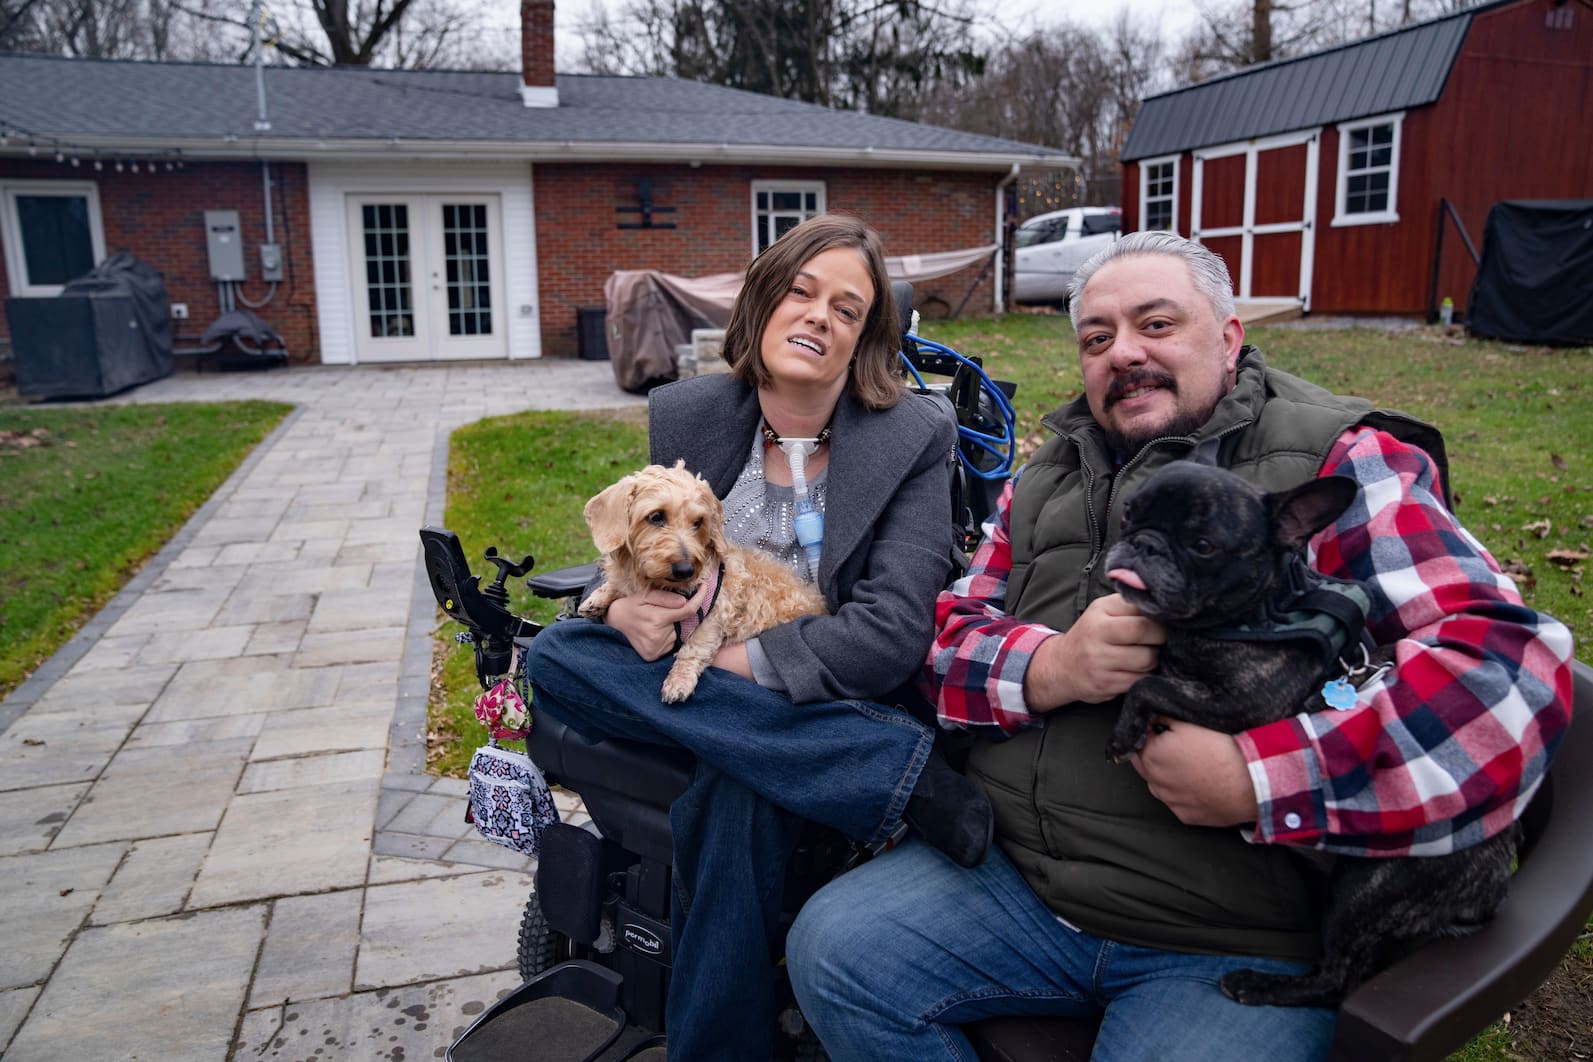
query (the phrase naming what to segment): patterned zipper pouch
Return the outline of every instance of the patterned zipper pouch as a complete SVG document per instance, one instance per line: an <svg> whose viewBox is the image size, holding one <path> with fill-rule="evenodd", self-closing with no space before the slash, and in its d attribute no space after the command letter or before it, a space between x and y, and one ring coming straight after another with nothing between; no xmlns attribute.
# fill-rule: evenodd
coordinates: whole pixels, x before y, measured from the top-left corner
<svg viewBox="0 0 1593 1062"><path fill-rule="evenodd" d="M476 749L469 770L469 799L465 820L472 823L484 839L507 846L528 856L536 856L544 828L560 819L549 788L537 767L526 755L489 745Z"/></svg>

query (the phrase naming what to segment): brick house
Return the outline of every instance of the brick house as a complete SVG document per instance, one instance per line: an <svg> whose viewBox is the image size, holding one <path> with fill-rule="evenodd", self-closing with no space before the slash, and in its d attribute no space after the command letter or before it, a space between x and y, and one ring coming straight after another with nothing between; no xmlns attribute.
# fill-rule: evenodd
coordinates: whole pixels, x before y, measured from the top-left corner
<svg viewBox="0 0 1593 1062"><path fill-rule="evenodd" d="M1593 4L1586 0L1491 0L1432 20L1303 56L1254 67L1145 99L1122 151L1124 229L1166 228L1195 237L1226 259L1241 299L1319 313L1412 314L1435 312L1438 298L1450 296L1461 315L1477 271L1466 242L1479 251L1485 220L1493 204L1508 199L1582 199L1593 197Z"/></svg>
<svg viewBox="0 0 1593 1062"><path fill-rule="evenodd" d="M652 269L689 276L740 270L779 230L825 208L847 210L875 223L892 255L925 254L1002 243L1010 209L1005 191L1022 171L1073 167L1077 160L1033 145L671 79L553 74L552 1L524 0L522 72L398 71L81 60L18 54L0 56L0 286L6 295L48 295L110 253L128 250L162 271L172 303L188 308L178 337L195 336L229 304L253 305L284 336L296 361L335 363L576 355L579 307L602 305L604 279L618 269ZM995 307L1004 282L1000 255L992 268L970 267L923 290L956 306Z"/></svg>

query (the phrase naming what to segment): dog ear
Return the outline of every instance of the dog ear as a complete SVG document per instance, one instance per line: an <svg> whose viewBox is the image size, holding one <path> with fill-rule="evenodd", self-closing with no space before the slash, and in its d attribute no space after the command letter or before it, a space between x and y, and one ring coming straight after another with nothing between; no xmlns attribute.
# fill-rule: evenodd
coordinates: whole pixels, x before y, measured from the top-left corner
<svg viewBox="0 0 1593 1062"><path fill-rule="evenodd" d="M729 541L725 531L723 515L723 504L710 490L705 489L705 493L711 501L709 517L711 530L710 543L718 556L722 559L729 550Z"/></svg>
<svg viewBox="0 0 1593 1062"><path fill-rule="evenodd" d="M1348 477L1334 475L1314 479L1289 491L1271 493L1266 496L1267 509L1279 543L1290 549L1301 549L1316 533L1329 525L1347 509L1359 491L1359 485Z"/></svg>
<svg viewBox="0 0 1593 1062"><path fill-rule="evenodd" d="M583 517L591 530L594 543L599 551L605 554L613 552L626 541L629 525L629 507L636 480L635 475L627 475L589 500L583 510Z"/></svg>

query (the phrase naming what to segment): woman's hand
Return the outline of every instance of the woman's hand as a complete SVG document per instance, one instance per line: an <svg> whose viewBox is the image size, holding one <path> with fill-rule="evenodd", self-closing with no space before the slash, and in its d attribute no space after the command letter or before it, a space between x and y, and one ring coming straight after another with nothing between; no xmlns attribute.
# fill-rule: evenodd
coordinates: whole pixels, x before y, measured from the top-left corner
<svg viewBox="0 0 1593 1062"><path fill-rule="evenodd" d="M635 652L644 660L653 661L661 658L676 649L676 623L694 617L703 602L708 585L705 581L690 599L686 599L671 591L652 589L636 595L619 598L609 605L606 616L607 624L624 635Z"/></svg>

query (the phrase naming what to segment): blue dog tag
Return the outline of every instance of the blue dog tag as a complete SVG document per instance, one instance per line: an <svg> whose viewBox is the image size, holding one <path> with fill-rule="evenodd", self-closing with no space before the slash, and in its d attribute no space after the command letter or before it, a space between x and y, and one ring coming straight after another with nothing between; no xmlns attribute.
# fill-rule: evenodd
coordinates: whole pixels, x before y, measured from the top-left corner
<svg viewBox="0 0 1593 1062"><path fill-rule="evenodd" d="M1325 682L1321 690L1321 695L1324 701L1328 706L1341 711L1351 709L1357 705L1357 690L1346 678L1339 678Z"/></svg>

